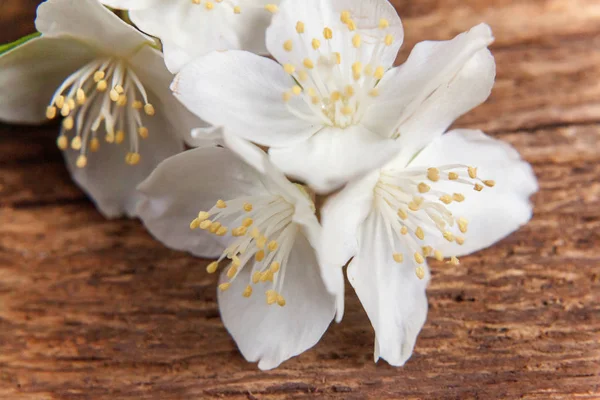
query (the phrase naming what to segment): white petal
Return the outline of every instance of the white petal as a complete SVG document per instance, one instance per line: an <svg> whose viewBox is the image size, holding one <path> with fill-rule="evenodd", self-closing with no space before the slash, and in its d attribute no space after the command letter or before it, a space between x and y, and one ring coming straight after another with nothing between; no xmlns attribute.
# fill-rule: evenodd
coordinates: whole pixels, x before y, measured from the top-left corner
<svg viewBox="0 0 600 400"><path fill-rule="evenodd" d="M299 142L309 137L320 128L320 124L312 123L298 118L290 112L282 98L283 93L293 86L293 80L282 69L280 65L269 59L241 51L229 51L224 53L216 52L196 59L182 69L173 83L172 88L176 96L191 111L206 121L216 126L222 126L230 133L266 146L285 146Z"/></svg>
<svg viewBox="0 0 600 400"><path fill-rule="evenodd" d="M136 49L145 43L152 43L152 39L144 35L126 23L100 4L97 0L47 0L40 5L37 10L36 27L43 35L51 37L69 36L92 44L102 52L126 57Z"/></svg>
<svg viewBox="0 0 600 400"><path fill-rule="evenodd" d="M375 331L375 362L381 357L394 366L401 366L410 358L418 335L426 320L428 304L425 291L429 278L428 266L424 265L426 276L421 280L416 276L414 267L408 259L410 253L402 247L402 243L396 243L394 250L390 247L383 221L380 214L374 212L366 221L362 228L358 253L348 267L348 277L369 317ZM396 251L405 253L405 263L397 264L391 256Z"/></svg>
<svg viewBox="0 0 600 400"><path fill-rule="evenodd" d="M334 298L328 294L321 280L319 269L314 252L307 241L302 235L298 235L286 267L285 278L281 292L286 300L286 306L267 305L264 292L272 287L270 283L260 283L254 287L254 292L250 298L244 298L241 294L250 281L250 265L246 266L234 280L229 290L219 293L218 298L222 319L227 329L233 337L245 358L252 362L259 362L259 368L265 370L275 368L284 361L305 351L315 345L324 333L332 320L335 312Z"/></svg>
<svg viewBox="0 0 600 400"><path fill-rule="evenodd" d="M116 9L131 10L143 9L151 7L165 1L163 0L100 0L101 3L105 5Z"/></svg>
<svg viewBox="0 0 600 400"><path fill-rule="evenodd" d="M169 157L183 151L183 144L182 140L171 134L171 127L162 114L158 114L145 120L150 133L148 138L140 141L140 151L141 159L138 165L132 166L125 163L126 154L129 150L129 146L125 144L120 145L101 143L99 151L87 154L88 161L86 168L78 168L75 163L80 152L69 149L65 151L65 160L74 180L92 199L102 214L108 218L115 218L124 215L131 217L136 216L136 207L139 200L139 195L136 191L136 186L146 179L158 164Z"/></svg>
<svg viewBox="0 0 600 400"><path fill-rule="evenodd" d="M405 144L415 147L411 140L422 143L442 133L448 125L448 121L473 107L486 99L493 83L494 73L493 61L485 49L493 40L490 28L486 25L481 24L449 41L435 42L422 42L417 44L404 64L386 73L379 85L379 96L366 113L363 123L373 131L385 136L392 136L399 132L402 141L404 133L409 136ZM419 123L424 123L423 130L419 125L409 124L410 132L404 132L403 124L407 123L412 118L416 118ZM424 138L419 137L424 134Z"/></svg>
<svg viewBox="0 0 600 400"><path fill-rule="evenodd" d="M409 166L434 166L460 163L478 168L478 176L483 180L495 180L495 186L478 192L468 188L462 192L466 198L462 203L453 202L448 207L455 217L464 216L469 222L464 245L460 246L454 243L445 243L438 248L446 256L469 254L489 246L507 236L529 221L532 214L532 205L529 199L538 189L537 182L531 167L527 162L523 161L517 151L508 144L485 135L481 131L467 130L454 130L444 135L421 152ZM435 187L451 192L457 190L456 184L441 184Z"/></svg>
<svg viewBox="0 0 600 400"><path fill-rule="evenodd" d="M153 236L169 247L178 250L184 250L201 257L216 257L223 252L225 240L200 230L191 231L189 226L200 210L208 210L220 199L229 199L258 193L266 192L254 170L250 168L229 150L212 145L187 151L170 158L161 163L148 178L138 188L142 198L137 209L137 213Z"/></svg>
<svg viewBox="0 0 600 400"><path fill-rule="evenodd" d="M0 120L13 123L37 123L42 122L46 119L45 112L54 92L67 77L95 57L94 51L84 44L69 38L60 39L40 37L32 39L0 56L0 93L6 94L0 102Z"/></svg>
<svg viewBox="0 0 600 400"><path fill-rule="evenodd" d="M399 150L399 146L394 140L384 139L360 126L352 126L345 129L333 128L324 128L310 139L297 145L283 148L272 147L269 151L270 157L274 164L287 174L297 179L304 181L316 191L320 193L328 193L342 186L347 182L360 177L372 170L382 166L395 157Z"/></svg>

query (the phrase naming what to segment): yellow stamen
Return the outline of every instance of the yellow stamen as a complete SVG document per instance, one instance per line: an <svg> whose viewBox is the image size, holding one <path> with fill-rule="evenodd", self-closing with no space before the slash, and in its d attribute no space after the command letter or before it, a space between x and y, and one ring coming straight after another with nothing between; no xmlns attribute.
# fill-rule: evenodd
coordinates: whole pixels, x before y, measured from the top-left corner
<svg viewBox="0 0 600 400"><path fill-rule="evenodd" d="M87 164L87 158L86 156L82 154L83 155L79 155L76 161L76 166L79 168L84 168Z"/></svg>
<svg viewBox="0 0 600 400"><path fill-rule="evenodd" d="M393 256L394 261L398 263L402 263L404 259L403 254L399 253L394 253Z"/></svg>
<svg viewBox="0 0 600 400"><path fill-rule="evenodd" d="M228 283L223 283L218 286L221 291L225 291L229 289L231 287L231 283L226 282Z"/></svg>
<svg viewBox="0 0 600 400"><path fill-rule="evenodd" d="M417 263L422 264L424 263L424 257L418 252L417 251L414 255L414 258Z"/></svg>
<svg viewBox="0 0 600 400"><path fill-rule="evenodd" d="M425 275L425 270L422 266L418 266L415 271L416 275L420 280L424 279Z"/></svg>
<svg viewBox="0 0 600 400"><path fill-rule="evenodd" d="M249 298L252 294L253 290L251 286L249 285L248 285L243 292L243 296L247 298Z"/></svg>
<svg viewBox="0 0 600 400"><path fill-rule="evenodd" d="M302 21L298 21L296 25L296 29L297 33L302 34L304 33L305 29L305 25Z"/></svg>
<svg viewBox="0 0 600 400"><path fill-rule="evenodd" d="M219 199L216 204L216 207L220 209L225 209L227 206L226 202L221 199Z"/></svg>
<svg viewBox="0 0 600 400"><path fill-rule="evenodd" d="M283 45L284 50L290 52L293 50L293 44L292 40L286 40Z"/></svg>

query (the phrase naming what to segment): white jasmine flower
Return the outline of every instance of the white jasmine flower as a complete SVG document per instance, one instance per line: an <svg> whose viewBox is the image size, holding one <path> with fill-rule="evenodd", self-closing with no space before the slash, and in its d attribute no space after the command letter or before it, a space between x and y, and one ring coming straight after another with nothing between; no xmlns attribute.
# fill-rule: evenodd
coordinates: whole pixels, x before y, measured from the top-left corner
<svg viewBox="0 0 600 400"><path fill-rule="evenodd" d="M323 279L333 279L326 273L337 274L340 270L321 271L314 250L320 241L320 226L315 215L314 205L305 188L291 183L271 165L263 151L241 139L225 136L227 145L234 151L215 145L209 145L182 153L163 162L139 188L145 197L138 207L139 215L151 233L169 247L190 252L199 256L219 258L207 266L208 273L214 273L222 267L218 298L222 319L246 359L253 362L258 360L260 369L269 369L315 345L329 325L335 314L335 298L326 291Z"/></svg>
<svg viewBox="0 0 600 400"><path fill-rule="evenodd" d="M380 356L395 366L403 365L412 353L418 334L426 320L427 308L426 287L430 277L426 261L428 257L458 265L458 257L487 247L508 235L530 219L533 210L528 198L537 190L536 180L530 167L511 146L473 130L455 130L435 139L418 153L405 152L388 165L349 185L329 200L322 210L323 236L321 252L324 268L342 266L353 256L347 271L348 277L367 313L375 331L375 362ZM398 139L403 148L420 149L421 134Z"/></svg>
<svg viewBox="0 0 600 400"><path fill-rule="evenodd" d="M129 15L132 22L143 31L161 39L167 65L171 71L176 72L189 61L197 56L216 50L241 49L257 53L265 53L265 30L271 20L271 13L276 12L279 0L101 0L104 4L114 8L130 10Z"/></svg>
<svg viewBox="0 0 600 400"><path fill-rule="evenodd" d="M434 112L436 125L431 125L424 136L445 130L456 115L480 103L488 96L490 87L479 87L477 82L490 70L478 67L488 53L486 48L493 40L489 27L480 25L448 42L424 42L417 45L405 64L391 69L403 40L402 24L392 5L386 0L283 0L267 31L267 48L277 62L245 52L235 51L211 54L193 61L180 72L172 87L176 95L191 111L217 126L223 126L231 133L271 148L269 152L272 161L288 175L306 182L320 193L328 192L393 159L399 150L396 138L405 134L415 135ZM472 75L461 80L462 86L458 88L453 82L467 68Z"/></svg>
<svg viewBox="0 0 600 400"><path fill-rule="evenodd" d="M109 217L115 217L125 214L133 216L137 199L135 188L153 169L160 161L183 150L183 141L177 133L189 132L192 127L201 125L200 121L181 106L168 90L172 76L165 67L161 53L151 47L155 42L125 23L95 0L48 0L39 6L35 27L43 34L0 55L0 93L4 93L0 108L0 119L10 122L25 123L39 123L46 119L63 118L57 145L64 151L67 164L75 181L91 196L102 213Z"/></svg>

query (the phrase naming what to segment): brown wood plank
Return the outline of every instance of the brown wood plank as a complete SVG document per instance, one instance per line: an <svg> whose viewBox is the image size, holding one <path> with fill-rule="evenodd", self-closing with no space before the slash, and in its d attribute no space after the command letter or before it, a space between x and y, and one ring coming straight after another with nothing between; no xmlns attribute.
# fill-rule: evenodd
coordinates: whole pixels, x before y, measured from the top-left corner
<svg viewBox="0 0 600 400"><path fill-rule="evenodd" d="M463 118L456 125L481 128L514 145L534 167L542 189L535 197L535 217L528 226L490 249L462 259L459 266L432 264L433 278L429 291L430 312L414 355L403 369L372 363L373 331L350 287L347 291L347 310L343 323L333 326L315 348L267 373L244 361L220 321L215 300L215 278L204 273L205 262L164 248L149 236L138 221L105 221L70 179L55 144L55 127L28 128L0 125L0 399L32 400L225 398L230 399L287 399L504 398L547 399L600 398L600 210L600 2L591 0L397 0L406 30L406 45L399 59L404 59L413 43L426 39L445 39L483 20L491 24L497 39L493 49L498 65L498 80L490 101ZM31 31L36 1L4 0L0 5L0 42L12 40Z"/></svg>

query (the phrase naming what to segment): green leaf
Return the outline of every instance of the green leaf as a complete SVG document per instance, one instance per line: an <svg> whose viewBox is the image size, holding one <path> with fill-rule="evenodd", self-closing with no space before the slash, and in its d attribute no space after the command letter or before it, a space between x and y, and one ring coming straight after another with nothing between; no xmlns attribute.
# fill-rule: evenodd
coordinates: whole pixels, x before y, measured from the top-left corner
<svg viewBox="0 0 600 400"><path fill-rule="evenodd" d="M37 32L23 37L13 42L1 45L0 46L0 54L2 54L28 41L41 35L41 33Z"/></svg>

